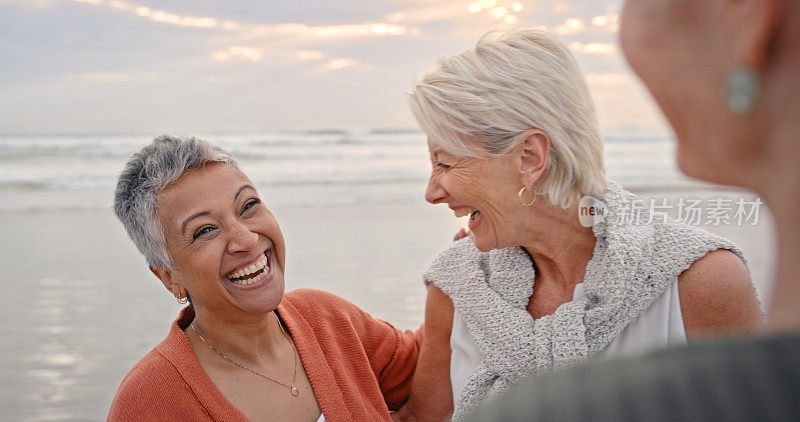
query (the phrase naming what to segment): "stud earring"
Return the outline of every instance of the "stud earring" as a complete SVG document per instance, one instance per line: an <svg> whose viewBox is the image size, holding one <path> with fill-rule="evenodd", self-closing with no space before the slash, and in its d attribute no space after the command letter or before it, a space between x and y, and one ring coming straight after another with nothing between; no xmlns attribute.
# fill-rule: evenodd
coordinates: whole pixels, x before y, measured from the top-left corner
<svg viewBox="0 0 800 422"><path fill-rule="evenodd" d="M758 95L758 76L752 69L745 67L740 67L731 72L728 77L726 83L726 90L728 107L736 114L744 114L752 110L753 106Z"/></svg>

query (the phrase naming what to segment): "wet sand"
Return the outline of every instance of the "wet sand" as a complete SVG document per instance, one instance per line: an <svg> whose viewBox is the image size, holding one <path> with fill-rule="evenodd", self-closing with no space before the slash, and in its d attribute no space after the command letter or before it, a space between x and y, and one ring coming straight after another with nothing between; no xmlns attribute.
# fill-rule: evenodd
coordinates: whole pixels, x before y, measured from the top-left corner
<svg viewBox="0 0 800 422"><path fill-rule="evenodd" d="M52 211L1 213L4 235L0 240L0 252L5 259L0 271L4 292L0 297L0 361L0 407L3 420L27 421L62 420L86 421L103 420L118 384L131 365L163 338L180 307L151 273L109 210L88 211ZM323 208L286 207L274 209L287 241L287 290L304 287L320 288L339 294L376 316L403 328L415 328L422 322L425 293L420 276L429 261L449 243L454 232L465 223L452 217L446 207L426 205L421 199L413 204L327 207ZM748 257L753 276L760 291L768 293L773 246L769 218L764 216L759 225L706 227L740 244ZM719 195L716 191L641 192L642 196Z"/></svg>

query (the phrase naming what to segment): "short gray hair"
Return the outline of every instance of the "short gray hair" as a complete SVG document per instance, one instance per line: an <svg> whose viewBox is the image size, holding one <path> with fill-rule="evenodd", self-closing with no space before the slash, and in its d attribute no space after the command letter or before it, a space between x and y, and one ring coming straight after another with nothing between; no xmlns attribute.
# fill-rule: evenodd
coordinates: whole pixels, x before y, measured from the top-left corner
<svg viewBox="0 0 800 422"><path fill-rule="evenodd" d="M195 138L181 138L163 135L156 138L129 159L118 179L114 200L114 211L139 251L143 254L151 267L172 269L173 263L166 247L163 228L156 214L157 197L161 190L178 180L185 172L208 163L224 163L239 168L233 157L220 148L209 143Z"/></svg>
<svg viewBox="0 0 800 422"><path fill-rule="evenodd" d="M409 98L412 113L431 142L454 156L471 157L508 154L524 140L524 134L532 128L546 132L552 142L550 158L539 192L550 202L566 208L582 195L600 195L607 186L603 161L603 148L594 106L585 80L578 65L566 46L550 33L538 30L522 30L509 33L491 32L481 37L475 48L454 56L439 59L437 69L427 74L413 88Z"/></svg>

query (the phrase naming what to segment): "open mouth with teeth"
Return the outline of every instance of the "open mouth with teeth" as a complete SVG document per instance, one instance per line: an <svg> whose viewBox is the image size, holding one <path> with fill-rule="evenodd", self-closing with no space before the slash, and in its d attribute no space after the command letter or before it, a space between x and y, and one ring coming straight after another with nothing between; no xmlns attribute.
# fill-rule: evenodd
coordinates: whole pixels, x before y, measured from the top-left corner
<svg viewBox="0 0 800 422"><path fill-rule="evenodd" d="M270 249L263 253L257 261L247 267L231 272L226 276L227 280L234 284L241 286L249 286L261 282L270 272L272 250Z"/></svg>
<svg viewBox="0 0 800 422"><path fill-rule="evenodd" d="M479 210L469 207L462 207L454 210L456 217L459 218L469 216L469 225L471 230L473 230L477 227L480 220L481 214Z"/></svg>

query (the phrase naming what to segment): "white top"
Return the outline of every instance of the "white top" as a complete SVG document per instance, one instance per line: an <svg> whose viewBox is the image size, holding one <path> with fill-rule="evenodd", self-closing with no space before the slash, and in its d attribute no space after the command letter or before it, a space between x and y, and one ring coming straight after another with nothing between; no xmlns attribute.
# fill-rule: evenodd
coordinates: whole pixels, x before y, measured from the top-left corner
<svg viewBox="0 0 800 422"><path fill-rule="evenodd" d="M325 422L326 420L324 416L324 414L321 414L318 420L316 421L319 422Z"/></svg>
<svg viewBox="0 0 800 422"><path fill-rule="evenodd" d="M638 319L630 323L608 347L591 358L603 359L640 356L654 350L686 343L686 336L684 328L677 283L673 283ZM451 354L450 372L454 403L463 387L480 362L481 354L459 311L455 308L450 340ZM577 284L574 291L573 300L586 299L582 284Z"/></svg>

